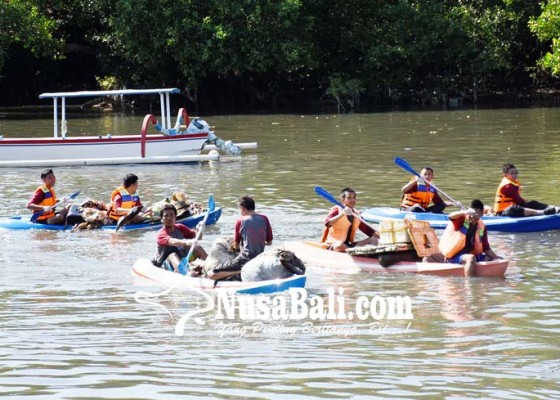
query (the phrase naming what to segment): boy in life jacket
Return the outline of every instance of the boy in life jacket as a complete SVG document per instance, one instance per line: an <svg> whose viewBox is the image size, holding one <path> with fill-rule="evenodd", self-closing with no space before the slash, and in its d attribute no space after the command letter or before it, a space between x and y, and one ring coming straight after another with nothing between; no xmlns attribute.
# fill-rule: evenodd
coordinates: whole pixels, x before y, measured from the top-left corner
<svg viewBox="0 0 560 400"><path fill-rule="evenodd" d="M138 212L143 208L138 192L138 177L133 174L127 174L123 180L123 185L114 190L111 195L111 199L109 217L116 224L121 218L130 216L126 223L134 224L143 223L145 216L149 212L143 213Z"/></svg>
<svg viewBox="0 0 560 400"><path fill-rule="evenodd" d="M342 203L345 207L334 206L330 211L325 221L325 226L321 240L327 249L339 252L345 252L347 248L358 246L373 245L378 245L379 233L362 221L356 215L360 214L355 209L357 198L355 190L351 188L343 188L340 193L340 198ZM358 229L368 237L359 241L355 241L355 236Z"/></svg>
<svg viewBox="0 0 560 400"><path fill-rule="evenodd" d="M520 196L521 188L521 184L517 179L518 175L518 171L513 164L507 163L502 166L503 177L497 189L493 210L494 214L500 216L519 217L541 215L549 215L559 213L560 209L557 207L542 203L535 200L527 201Z"/></svg>
<svg viewBox="0 0 560 400"><path fill-rule="evenodd" d="M438 193L430 184L434 176L433 169L429 167L424 167L420 173L422 177L413 177L407 184L402 187L403 197L402 196L401 211L421 212L442 213L448 204L442 199ZM431 202L433 205L429 206Z"/></svg>
<svg viewBox="0 0 560 400"><path fill-rule="evenodd" d="M68 211L68 207L64 207L60 212L56 213L54 208L50 210L48 209L57 203L57 198L54 189L56 182L56 178L52 169L46 169L41 174L41 179L43 184L36 189L31 200L27 203L27 208L31 210L35 213L42 213L36 220L37 223L57 225L61 225L65 223Z"/></svg>
<svg viewBox="0 0 560 400"><path fill-rule="evenodd" d="M178 272L178 266L182 259L187 256L193 243L193 239L197 236L195 231L181 224L176 224L177 210L173 204L165 204L160 211L160 215L163 226L158 232L157 237L157 249L151 263L158 267L162 267L162 264L167 260L172 266L175 272ZM193 253L198 259L205 260L207 257L207 253L200 245L196 244Z"/></svg>
<svg viewBox="0 0 560 400"><path fill-rule="evenodd" d="M484 205L480 200L476 199L471 202L470 209L453 212L449 214L449 222L439 242L439 247L440 253L436 253L424 259L425 262L444 262L462 264L465 266L465 277L474 276L476 263L482 261L489 261L500 258L490 247L486 228L481 218L484 213Z"/></svg>

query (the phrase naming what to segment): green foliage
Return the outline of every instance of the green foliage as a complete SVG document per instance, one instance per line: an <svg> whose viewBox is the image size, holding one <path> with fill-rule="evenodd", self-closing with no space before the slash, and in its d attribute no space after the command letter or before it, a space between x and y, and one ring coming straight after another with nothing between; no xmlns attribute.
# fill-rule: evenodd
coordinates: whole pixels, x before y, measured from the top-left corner
<svg viewBox="0 0 560 400"><path fill-rule="evenodd" d="M54 36L54 32L56 27L56 22L52 19L40 13L39 9L33 0L2 0L0 4L0 71L9 53L10 47L17 44L28 50L36 57L44 57L61 58L62 41Z"/></svg>
<svg viewBox="0 0 560 400"><path fill-rule="evenodd" d="M550 44L550 51L546 52L537 63L543 68L550 71L554 76L560 76L560 0L548 0L543 6L542 13L536 18L531 18L529 25L532 32L536 34L538 38L541 42L546 42Z"/></svg>
<svg viewBox="0 0 560 400"><path fill-rule="evenodd" d="M228 88L233 98L244 97L258 103L290 102L308 95L307 102L326 97L337 99L338 105L386 103L396 101L421 102L437 93L473 93L523 88L531 81L530 69L537 65L540 49L535 42L533 32L548 48L538 65L560 75L560 0L548 0L541 11L536 2L519 0L351 0L332 2L321 0L111 0L5 0L0 3L0 67L15 45L23 46L37 56L62 57L63 41L65 54L86 54L100 64L94 75L111 77L97 80L104 87L119 82L129 87L176 86L196 92L198 88L212 86L219 88L213 96L222 98Z"/></svg>
<svg viewBox="0 0 560 400"><path fill-rule="evenodd" d="M96 81L101 89L104 90L114 90L119 89L119 83L117 78L113 76L106 76L102 77L96 77Z"/></svg>
<svg viewBox="0 0 560 400"><path fill-rule="evenodd" d="M353 108L355 104L359 103L359 99L361 95L365 90L360 80L354 79L345 80L339 76L330 77L330 82L326 92L327 95L333 97L337 102L338 111L345 110L344 104L346 104Z"/></svg>

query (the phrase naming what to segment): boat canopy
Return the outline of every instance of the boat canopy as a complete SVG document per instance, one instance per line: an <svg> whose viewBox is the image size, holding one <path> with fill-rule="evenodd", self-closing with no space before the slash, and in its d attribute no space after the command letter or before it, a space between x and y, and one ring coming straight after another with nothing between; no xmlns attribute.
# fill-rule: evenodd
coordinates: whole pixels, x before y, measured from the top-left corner
<svg viewBox="0 0 560 400"><path fill-rule="evenodd" d="M170 103L169 93L180 93L179 88L162 88L160 89L130 89L112 90L90 91L61 92L49 93L43 93L39 95L39 99L49 98L53 98L53 136L57 139L59 126L58 121L58 98L61 98L61 135L65 139L67 129L66 114L65 109L67 97L92 97L115 96L135 95L156 94L160 94L161 116L162 127L167 129L171 127Z"/></svg>

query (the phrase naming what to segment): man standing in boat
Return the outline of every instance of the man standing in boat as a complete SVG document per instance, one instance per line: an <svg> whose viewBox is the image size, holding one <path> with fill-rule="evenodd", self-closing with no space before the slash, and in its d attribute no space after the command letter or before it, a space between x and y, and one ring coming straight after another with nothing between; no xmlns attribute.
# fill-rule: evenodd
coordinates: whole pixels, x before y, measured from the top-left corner
<svg viewBox="0 0 560 400"><path fill-rule="evenodd" d="M402 187L403 197L402 195L401 211L421 212L442 213L448 204L442 199L435 188L431 184L434 174L432 167L424 167L419 174L423 177L413 177L407 184ZM431 202L433 205L429 206Z"/></svg>
<svg viewBox="0 0 560 400"><path fill-rule="evenodd" d="M439 242L439 246L440 253L436 253L424 259L425 262L445 262L465 265L465 277L474 276L476 265L477 262L494 260L500 258L490 247L486 228L481 219L484 213L484 205L480 200L476 199L471 202L469 209L453 212L449 214L449 222Z"/></svg>
<svg viewBox="0 0 560 400"><path fill-rule="evenodd" d="M355 190L349 187L341 190L340 195L341 202L345 207L334 206L330 211L325 221L325 226L321 240L325 245L327 249L339 252L345 252L347 248L358 246L370 245L377 245L377 241L378 233L354 215L358 213L355 209L357 198ZM358 229L368 237L360 241L355 241L355 235Z"/></svg>
<svg viewBox="0 0 560 400"><path fill-rule="evenodd" d="M181 261L189 252L190 248L193 244L193 239L197 236L195 231L181 224L176 224L177 210L173 204L165 204L160 212L161 221L163 226L159 231L157 235L157 249L151 263L160 268L166 260L171 264L175 272L178 272L178 267ZM200 245L196 244L193 253L198 259L205 260L207 257L207 253Z"/></svg>
<svg viewBox="0 0 560 400"><path fill-rule="evenodd" d="M130 224L138 224L143 222L146 214L140 212L143 207L138 192L138 177L133 174L127 174L123 180L123 185L114 190L111 196L111 202L109 216L115 223L119 222L119 225Z"/></svg>
<svg viewBox="0 0 560 400"><path fill-rule="evenodd" d="M514 164L507 163L502 166L503 177L497 189L493 210L495 215L513 217L519 217L543 215L551 215L560 212L560 209L554 206L542 203L535 200L527 201L520 196L521 188L521 183L517 180L518 172Z"/></svg>
<svg viewBox="0 0 560 400"><path fill-rule="evenodd" d="M34 214L41 213L37 218L36 221L38 223L54 225L61 225L65 223L68 211L68 207L64 207L60 212L56 213L54 207L58 201L54 189L56 182L56 178L52 169L46 169L41 174L41 179L43 184L36 189L31 200L27 203L27 208L33 211Z"/></svg>

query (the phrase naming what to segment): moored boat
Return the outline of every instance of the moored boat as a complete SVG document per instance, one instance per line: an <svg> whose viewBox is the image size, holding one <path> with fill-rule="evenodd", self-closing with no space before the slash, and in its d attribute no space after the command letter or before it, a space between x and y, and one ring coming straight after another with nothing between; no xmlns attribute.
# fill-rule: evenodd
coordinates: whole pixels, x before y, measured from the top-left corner
<svg viewBox="0 0 560 400"><path fill-rule="evenodd" d="M44 230L53 230L57 231L70 230L74 227L71 225L52 225L30 222L30 216L15 216L13 217L0 219L0 228L12 230L29 230L33 229ZM148 223L124 225L118 231L150 230L159 229L163 225L159 222L154 223ZM195 228L198 223L203 220L205 213L203 213L176 221L190 228ZM217 208L212 212L210 213L205 225L211 225L216 223L220 219L222 208ZM116 231L116 225L108 225L100 227L100 229L108 231Z"/></svg>
<svg viewBox="0 0 560 400"><path fill-rule="evenodd" d="M171 117L170 94L181 92L176 88L134 90L133 89L98 91L42 93L39 98L53 98L53 137L29 138L7 138L0 135L0 167L14 167L90 165L149 163L177 163L219 160L219 153L210 150L210 154L201 154L201 150L217 149L209 142L221 143L224 150L235 149L237 155L241 149L256 148L256 143L235 144L218 139L204 122L199 124L198 120L192 121L194 128L189 127L191 122L186 110L182 107L178 112L176 124L171 127ZM100 97L136 95L148 95L151 94L160 95L161 117L159 121L151 114L146 115L138 134L118 135L104 135L67 137L66 98ZM147 129L152 124L158 134L148 134ZM59 121L59 98L61 102L61 116ZM223 143L229 143L224 148Z"/></svg>
<svg viewBox="0 0 560 400"><path fill-rule="evenodd" d="M388 267L382 267L377 258L366 256L353 256L346 253L336 252L324 249L320 243L303 241L301 242L291 241L283 243L283 247L293 252L309 266L314 266L322 268L328 268L344 272L353 272L362 271L380 273L410 273L427 275L464 277L464 266L459 264L443 263L427 263L412 261L400 261ZM503 277L509 265L509 260L497 260L495 261L481 262L477 264L474 277Z"/></svg>
<svg viewBox="0 0 560 400"><path fill-rule="evenodd" d="M488 231L493 231L514 233L543 231L560 229L560 214L516 218L497 216L483 216L482 219ZM406 219L425 221L429 222L430 226L435 229L445 229L449 221L448 214L420 213L402 211L396 208L388 207L375 207L364 210L361 215L366 221L374 223L379 223L384 220L391 219L401 220Z"/></svg>
<svg viewBox="0 0 560 400"><path fill-rule="evenodd" d="M134 264L131 270L133 276L152 283L159 286L172 286L181 289L194 289L206 291L223 290L246 294L261 294L279 292L287 290L291 288L304 288L306 281L306 275L296 275L283 279L278 279L253 282L231 281L215 281L210 279L186 276L160 268L156 267L147 259L138 259Z"/></svg>

